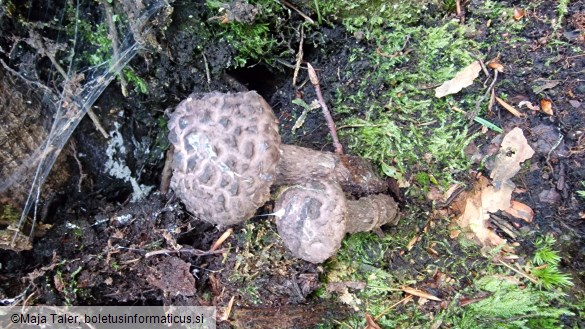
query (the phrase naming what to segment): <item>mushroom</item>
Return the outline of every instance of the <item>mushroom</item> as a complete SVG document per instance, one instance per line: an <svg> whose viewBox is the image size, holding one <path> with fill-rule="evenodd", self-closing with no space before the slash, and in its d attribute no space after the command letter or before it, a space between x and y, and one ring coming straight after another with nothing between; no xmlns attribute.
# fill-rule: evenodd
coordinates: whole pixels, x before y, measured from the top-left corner
<svg viewBox="0 0 585 329"><path fill-rule="evenodd" d="M313 179L337 181L347 193L359 195L387 192L388 184L377 175L368 161L357 157L317 151L297 146L282 145L278 131L278 122L271 108L259 94L253 92L193 94L179 104L169 120L169 139L174 146L172 188L190 211L203 220L220 225L231 225L239 223L252 216L270 197L270 185L286 185L302 183Z"/></svg>
<svg viewBox="0 0 585 329"><path fill-rule="evenodd" d="M224 94L215 92L207 94L193 94L179 104L168 122L170 142L174 145L172 187L188 209L201 219L218 225L231 225L236 224L252 216L270 197L270 188L275 178L276 166L280 158L280 136L278 132L278 122L268 104L255 92L232 94Z"/></svg>
<svg viewBox="0 0 585 329"><path fill-rule="evenodd" d="M368 231L386 224L396 223L398 219L397 203L390 196L381 194L372 195L355 200L347 200L339 184L332 181L317 181L313 180L301 185L296 185L285 188L278 197L275 203L275 213L278 232L286 247L297 257L313 263L321 263L337 252L346 233Z"/></svg>

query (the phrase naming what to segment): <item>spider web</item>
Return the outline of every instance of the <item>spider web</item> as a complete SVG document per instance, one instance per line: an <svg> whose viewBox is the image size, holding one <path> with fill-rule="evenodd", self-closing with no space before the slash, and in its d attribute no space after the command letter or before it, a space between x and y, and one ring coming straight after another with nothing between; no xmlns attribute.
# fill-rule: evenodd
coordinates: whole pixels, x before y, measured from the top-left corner
<svg viewBox="0 0 585 329"><path fill-rule="evenodd" d="M76 128L93 104L111 82L138 52L142 45L135 40L140 38L132 34L141 31L148 31L147 26L150 18L162 8L169 6L167 1L155 1L150 7L144 9L131 26L127 26L127 31L120 46L118 56L97 66L92 67L86 70L72 73L72 69L75 56L75 45L71 50L66 81L56 104L56 111L52 125L47 137L26 162L31 163L38 163L34 175L26 201L23 208L16 232L11 242L14 244L30 210L34 205L33 228L37 217L37 213L41 190L58 156ZM79 79L85 77L83 84L74 91L68 90L68 86L72 85L74 79ZM79 12L79 0L77 1L74 45L77 41L77 24ZM32 229L29 236L33 234Z"/></svg>

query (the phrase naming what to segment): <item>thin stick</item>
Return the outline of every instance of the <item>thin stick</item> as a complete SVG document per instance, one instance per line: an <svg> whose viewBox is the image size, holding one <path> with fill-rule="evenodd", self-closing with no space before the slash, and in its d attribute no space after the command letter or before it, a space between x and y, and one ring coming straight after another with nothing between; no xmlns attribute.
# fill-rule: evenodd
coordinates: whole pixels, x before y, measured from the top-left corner
<svg viewBox="0 0 585 329"><path fill-rule="evenodd" d="M112 42L112 59L115 63L120 57L119 45L120 43L117 31L113 17L113 13L112 8L109 3L105 0L100 0L105 9L106 19L108 23L108 28L109 32L108 35ZM121 72L118 76L120 83L122 93L124 97L128 97L127 85L129 85Z"/></svg>
<svg viewBox="0 0 585 329"><path fill-rule="evenodd" d="M520 271L507 264L501 260L498 260L499 263L504 266L508 268L513 271L529 280L535 284L538 284L538 280L534 278L528 274L522 271Z"/></svg>
<svg viewBox="0 0 585 329"><path fill-rule="evenodd" d="M74 140L71 140L70 144L69 144L72 154L74 158L77 163L79 171L78 192L81 192L83 180L87 177L87 174L84 174L83 169L81 162L78 157L76 148L76 144Z"/></svg>
<svg viewBox="0 0 585 329"><path fill-rule="evenodd" d="M304 55L303 50L304 30L303 25L301 25L299 48L296 57L296 64L294 69L293 78L293 86L296 86L297 79L301 64Z"/></svg>
<svg viewBox="0 0 585 329"><path fill-rule="evenodd" d="M315 24L315 21L314 21L308 16L302 12L292 4L285 0L281 0L281 3L287 7L295 11L311 24Z"/></svg>
<svg viewBox="0 0 585 329"><path fill-rule="evenodd" d="M377 321L384 315L389 311L394 308L400 304L404 303L413 299L413 295L408 295L408 296L404 298L392 305L383 310L383 311L374 318L375 321Z"/></svg>
<svg viewBox="0 0 585 329"><path fill-rule="evenodd" d="M338 138L334 121L322 95L317 75L314 69L311 64L307 63L308 71L310 80L314 87L320 104L332 137L335 149L335 153L342 155L344 154L343 147Z"/></svg>
<svg viewBox="0 0 585 329"><path fill-rule="evenodd" d="M208 90L210 90L211 79L209 67L206 57L205 53L206 52L202 51L202 55L204 62L205 69L206 75L207 80Z"/></svg>
<svg viewBox="0 0 585 329"><path fill-rule="evenodd" d="M167 151L166 154L166 158L162 172L161 176L161 180L160 189L161 194L165 195L168 193L170 186L170 182L172 174L172 163L174 152L174 147L172 144Z"/></svg>
<svg viewBox="0 0 585 329"><path fill-rule="evenodd" d="M472 124L479 113L481 104L491 92L497 80L498 76L498 71L494 69L494 78L492 82L482 97L476 102L474 111L468 114L469 122L469 124Z"/></svg>
<svg viewBox="0 0 585 329"><path fill-rule="evenodd" d="M226 252L226 250L222 249L214 251L206 251L190 248L182 248L178 250L165 249L153 251L149 252L145 254L145 258L148 258L157 255L171 254L182 253L188 253L197 256L202 256L216 254L220 254Z"/></svg>
<svg viewBox="0 0 585 329"><path fill-rule="evenodd" d="M222 234L214 244L210 247L209 252L212 252L218 249L225 240L233 233L233 229L231 228L229 228Z"/></svg>
<svg viewBox="0 0 585 329"><path fill-rule="evenodd" d="M102 135L105 139L108 139L109 137L108 133L106 131L101 124L98 117L97 116L94 111L90 108L87 113L90 118L94 124L96 128Z"/></svg>

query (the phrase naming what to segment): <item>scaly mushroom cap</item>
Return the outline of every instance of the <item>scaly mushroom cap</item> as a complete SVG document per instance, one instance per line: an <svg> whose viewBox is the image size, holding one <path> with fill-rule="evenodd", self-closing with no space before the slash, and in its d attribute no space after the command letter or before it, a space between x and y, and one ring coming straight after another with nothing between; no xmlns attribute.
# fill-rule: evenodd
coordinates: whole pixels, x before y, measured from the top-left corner
<svg viewBox="0 0 585 329"><path fill-rule="evenodd" d="M343 192L339 184L328 181L310 181L302 185L297 185L286 188L277 199L275 205L275 212L277 216L277 226L279 234L287 248L297 257L313 263L321 263L336 253L340 246L346 232L346 221L345 217L346 207L346 200Z"/></svg>
<svg viewBox="0 0 585 329"><path fill-rule="evenodd" d="M278 132L278 122L268 104L255 92L228 94L214 92L206 94L194 94L179 104L168 123L169 131L169 139L174 146L173 171L171 186L189 210L201 219L220 225L231 225L239 223L254 215L255 211L267 201L270 195L269 189L274 179L276 166L280 158L279 146L281 141Z"/></svg>

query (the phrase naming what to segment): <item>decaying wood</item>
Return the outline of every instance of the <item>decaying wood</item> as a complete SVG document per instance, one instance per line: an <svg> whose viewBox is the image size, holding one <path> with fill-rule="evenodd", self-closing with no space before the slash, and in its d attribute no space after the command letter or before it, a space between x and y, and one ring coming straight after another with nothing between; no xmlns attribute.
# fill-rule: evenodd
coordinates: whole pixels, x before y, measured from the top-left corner
<svg viewBox="0 0 585 329"><path fill-rule="evenodd" d="M277 307L237 308L232 312L234 321L232 323L237 328L255 328L259 329L270 328L312 328L321 323L335 319L341 320L345 318L349 315L348 309L342 305L329 303L322 303L315 305L285 305Z"/></svg>
<svg viewBox="0 0 585 329"><path fill-rule="evenodd" d="M41 97L16 78L0 68L0 124L2 128L0 132L0 204L9 204L18 209L22 207L30 188L30 184L34 175L36 166L41 157L38 153L39 147L46 139L52 119L52 113L42 104ZM50 175L41 196L50 194L61 186L69 177L65 164L65 159L62 155L57 161L54 172Z"/></svg>

